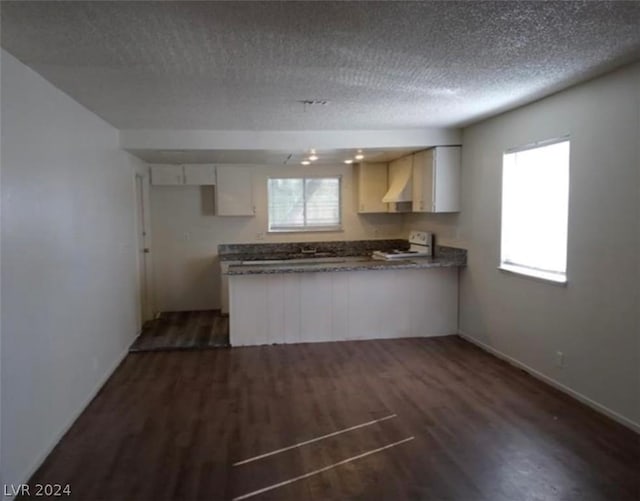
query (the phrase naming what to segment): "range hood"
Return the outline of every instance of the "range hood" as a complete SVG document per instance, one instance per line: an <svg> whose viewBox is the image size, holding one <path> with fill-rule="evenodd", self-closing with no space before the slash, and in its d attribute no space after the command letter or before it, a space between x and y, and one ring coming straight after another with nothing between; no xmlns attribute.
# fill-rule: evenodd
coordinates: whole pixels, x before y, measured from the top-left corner
<svg viewBox="0 0 640 501"><path fill-rule="evenodd" d="M387 192L383 197L382 202L387 203L412 202L412 157L408 156L393 162L389 166L389 180L390 184Z"/></svg>

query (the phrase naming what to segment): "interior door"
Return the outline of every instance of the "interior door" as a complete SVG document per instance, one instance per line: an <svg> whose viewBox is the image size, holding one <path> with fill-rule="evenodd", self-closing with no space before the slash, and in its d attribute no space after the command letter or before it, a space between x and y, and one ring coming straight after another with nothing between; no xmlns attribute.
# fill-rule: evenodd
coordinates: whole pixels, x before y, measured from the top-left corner
<svg viewBox="0 0 640 501"><path fill-rule="evenodd" d="M148 245L148 236L147 225L145 180L142 175L137 174L135 178L136 202L136 221L137 243L137 272L138 274L137 281L139 292L139 304L140 318L139 327L141 328L145 321L150 318L150 307L148 293L148 278L147 273L149 248Z"/></svg>

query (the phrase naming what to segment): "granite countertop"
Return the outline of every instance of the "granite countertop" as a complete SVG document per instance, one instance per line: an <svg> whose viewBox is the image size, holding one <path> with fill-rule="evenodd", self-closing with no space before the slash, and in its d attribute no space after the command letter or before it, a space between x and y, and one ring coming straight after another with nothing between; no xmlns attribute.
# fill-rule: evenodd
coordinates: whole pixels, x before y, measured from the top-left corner
<svg viewBox="0 0 640 501"><path fill-rule="evenodd" d="M266 252L262 253L235 253L231 255L219 255L220 262L225 262L234 265L240 262L254 261L275 260L307 259L326 258L330 259L340 257L355 257L360 255L358 254L345 254L330 252L318 252L314 254L304 254L300 252L293 252L289 253L285 252ZM367 255L371 255L370 251Z"/></svg>
<svg viewBox="0 0 640 501"><path fill-rule="evenodd" d="M218 246L218 257L220 262L277 259L321 258L370 256L374 250L408 249L409 245L406 240L394 239L380 240L338 241L306 242L268 243L240 244L222 244Z"/></svg>
<svg viewBox="0 0 640 501"><path fill-rule="evenodd" d="M421 269L465 266L466 262L460 259L451 257L429 258L425 257L408 259L385 261L368 258L354 259L346 259L342 261L329 261L318 259L309 259L302 263L298 260L288 263L284 262L269 264L244 264L230 265L226 274L230 276L261 274L296 273L321 272L336 272L355 271L401 269Z"/></svg>
<svg viewBox="0 0 640 501"><path fill-rule="evenodd" d="M408 249L408 241L397 240L368 240L358 241L273 243L255 244L224 244L217 246L220 262L227 262L227 268L223 273L229 276L261 274L357 271L397 269L422 269L446 267L458 267L466 265L466 250L444 246L435 245L435 258L419 257L387 261L371 259L371 253L375 250Z"/></svg>

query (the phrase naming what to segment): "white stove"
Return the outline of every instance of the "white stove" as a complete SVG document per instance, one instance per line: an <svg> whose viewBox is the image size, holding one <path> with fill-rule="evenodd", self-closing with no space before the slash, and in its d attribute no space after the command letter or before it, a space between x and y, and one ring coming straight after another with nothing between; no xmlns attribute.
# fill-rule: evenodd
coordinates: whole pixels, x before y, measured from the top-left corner
<svg viewBox="0 0 640 501"><path fill-rule="evenodd" d="M372 255L372 259L385 260L404 259L416 257L431 257L433 253L432 245L433 237L432 233L427 232L411 231L409 238L410 249L406 250L395 249L390 251L374 251Z"/></svg>

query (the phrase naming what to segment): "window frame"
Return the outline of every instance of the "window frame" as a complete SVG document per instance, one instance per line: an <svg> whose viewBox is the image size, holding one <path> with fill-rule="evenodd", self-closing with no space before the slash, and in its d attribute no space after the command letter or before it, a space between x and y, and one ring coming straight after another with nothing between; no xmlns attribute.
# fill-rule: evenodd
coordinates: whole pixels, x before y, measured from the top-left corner
<svg viewBox="0 0 640 501"><path fill-rule="evenodd" d="M561 136L534 142L504 150L502 154L500 204L500 240L498 262L498 270L519 276L559 286L566 286L568 283L568 256L570 193L571 165L571 138L569 134ZM554 145L555 144L569 142L569 158L567 167L568 171L567 200L567 235L565 244L566 258L564 274L521 264L511 263L507 261L503 260L503 243L504 237L503 233L504 225L504 178L505 156L509 154L518 153Z"/></svg>
<svg viewBox="0 0 640 501"><path fill-rule="evenodd" d="M339 232L343 231L343 204L342 175L338 174L334 175L310 175L298 176L294 175L286 176L269 176L267 179L267 233L303 233L326 232ZM271 214L270 209L270 192L269 187L270 181L278 179L293 179L302 181L304 193L303 208L305 225L301 227L279 227L272 230L270 218ZM306 196L306 179L334 179L338 181L338 218L339 220L337 225L317 226L306 226L307 201Z"/></svg>

